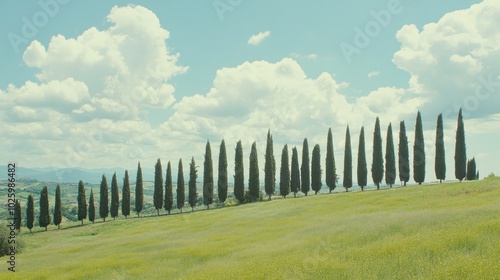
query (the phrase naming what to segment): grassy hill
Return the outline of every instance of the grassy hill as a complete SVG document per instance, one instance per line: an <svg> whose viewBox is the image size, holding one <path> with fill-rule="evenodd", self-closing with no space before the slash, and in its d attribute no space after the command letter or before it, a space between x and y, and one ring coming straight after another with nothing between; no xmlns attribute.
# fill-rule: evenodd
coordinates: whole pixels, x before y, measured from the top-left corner
<svg viewBox="0 0 500 280"><path fill-rule="evenodd" d="M297 198L289 198L225 208L166 216L125 219L81 226L65 224L66 229L30 234L25 231L19 236L25 243L27 248L17 256L17 273L7 272L6 257L0 258L3 267L0 273L0 279L8 276L13 279L248 279L489 279L497 279L500 274L500 178L479 181L403 187L373 191L327 194Z"/></svg>

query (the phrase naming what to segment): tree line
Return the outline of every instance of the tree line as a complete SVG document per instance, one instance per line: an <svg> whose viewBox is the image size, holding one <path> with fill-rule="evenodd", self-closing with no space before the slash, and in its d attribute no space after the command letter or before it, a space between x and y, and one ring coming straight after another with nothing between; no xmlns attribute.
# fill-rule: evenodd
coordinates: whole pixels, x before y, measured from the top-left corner
<svg viewBox="0 0 500 280"><path fill-rule="evenodd" d="M311 190L316 194L322 189L321 153L319 144L314 145L310 161L308 141L306 137L302 143L301 166L296 146L292 148L291 164L287 144L282 148L279 178L279 195L285 198L292 192L294 197L301 191L306 197ZM401 182L405 187L410 178L409 142L404 121L400 121L397 164L393 136L392 123L388 126L386 138L385 157L382 150L382 138L380 128L380 121L377 116L373 136L373 148L371 172L373 182L379 190L384 176L386 184L390 187L396 182L396 168ZM163 208L169 215L175 204L181 213L186 203L184 175L182 159L179 159L176 186L176 204L174 203L173 181L171 163L168 161L164 180L161 160L157 159L155 166L153 203L157 216ZM236 144L234 171L234 185L233 194L239 204L262 199L256 141L252 144L249 159L249 169L248 190L245 186L242 144L239 140ZM476 169L475 158L467 161L463 118L461 108L458 114L455 147L455 177L458 181L479 179L479 173ZM111 201L109 201L109 189L106 176L103 174L100 185L98 215L105 222L108 217L115 219L119 216L120 206L120 197L117 176L114 172L111 182ZM413 148L413 180L420 185L425 181L425 149L421 113L418 111L415 126L415 136ZM264 191L269 200L276 194L276 163L274 152L273 137L268 129L264 165ZM204 157L202 202L208 210L214 202L214 182L211 145L207 140ZM93 191L91 188L88 203L84 184L81 179L78 184L77 211L78 220L83 224L85 219L95 223L97 216ZM435 148L435 177L441 182L445 179L446 169L442 113L437 117ZM228 198L228 180L226 143L222 139L219 151L217 181L217 200L223 204ZM327 141L325 165L325 182L330 194L337 186L339 179L335 163L332 132L330 127L327 134ZM366 157L364 127L361 127L358 144L357 167L357 183L362 192L367 185L368 171ZM353 186L351 139L349 126L347 126L345 137L344 164L342 187L347 191ZM187 203L193 211L198 202L198 194L196 184L198 172L196 163L193 156L189 165L189 174ZM127 219L131 213L131 201L129 175L126 169L121 192L121 214ZM41 192L39 201L40 205L39 226L46 229L51 222L48 197L48 190L46 185ZM143 210L144 203L142 169L139 161L137 168L135 190L135 211L138 218ZM55 204L52 223L60 228L62 220L61 189L57 184L55 195ZM31 232L34 222L34 207L33 196L29 195L27 203L26 214L27 227ZM21 229L21 206L17 200L15 210L17 230Z"/></svg>

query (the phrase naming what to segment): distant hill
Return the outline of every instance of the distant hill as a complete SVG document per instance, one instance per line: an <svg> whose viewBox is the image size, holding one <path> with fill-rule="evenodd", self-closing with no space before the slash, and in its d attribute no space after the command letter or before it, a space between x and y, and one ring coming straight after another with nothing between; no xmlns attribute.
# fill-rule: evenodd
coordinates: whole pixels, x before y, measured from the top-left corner
<svg viewBox="0 0 500 280"><path fill-rule="evenodd" d="M121 179L124 175L126 169L120 168L107 168L95 169L73 168L58 168L54 167L40 168L26 168L21 166L16 169L16 178L28 178L40 181L63 183L74 183L82 180L87 183L96 184L100 183L103 174L105 174L110 180L113 173L116 172L119 179ZM153 181L154 176L154 172L152 168L150 169L142 168L144 181ZM136 171L135 169L133 170L129 170L129 175L134 181ZM0 172L0 180L6 179L6 172ZM1 170L6 170L7 166L0 166Z"/></svg>

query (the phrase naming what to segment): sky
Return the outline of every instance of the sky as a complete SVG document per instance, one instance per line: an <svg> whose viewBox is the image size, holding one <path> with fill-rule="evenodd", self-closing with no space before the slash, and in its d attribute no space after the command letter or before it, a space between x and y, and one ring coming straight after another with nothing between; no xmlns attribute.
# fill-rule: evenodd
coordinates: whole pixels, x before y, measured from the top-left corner
<svg viewBox="0 0 500 280"><path fill-rule="evenodd" d="M160 157L164 166L170 160L175 173L181 157L186 167L192 157L202 167L206 142L210 140L215 171L221 139L226 141L230 171L233 167L235 142L242 140L246 172L251 144L256 140L260 167L263 169L266 133L270 129L274 139L275 158L279 159L283 144L302 150L303 138L308 137L310 151L319 143L324 160L328 128L332 127L337 170L342 178L346 125L350 127L355 171L360 128L365 127L367 160L370 166L375 118L380 117L385 152L387 126L392 123L397 148L400 121L405 121L411 152L417 111L422 113L426 158L426 181L435 181L434 162L436 118L441 112L444 118L447 179L454 179L454 144L458 109L463 108L468 159L474 157L482 178L491 172L499 174L500 98L500 2L495 0L474 0L414 1L410 0L338 1L188 0L180 1L100 1L42 0L38 1L2 1L0 33L1 64L0 71L0 154L4 163L15 162L24 167L136 168L138 162L151 169Z"/></svg>

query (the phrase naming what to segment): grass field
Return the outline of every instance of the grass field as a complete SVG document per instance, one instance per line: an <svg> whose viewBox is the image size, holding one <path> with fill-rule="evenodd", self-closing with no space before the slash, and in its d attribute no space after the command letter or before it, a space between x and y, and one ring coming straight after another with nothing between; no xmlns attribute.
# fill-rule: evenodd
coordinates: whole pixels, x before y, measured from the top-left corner
<svg viewBox="0 0 500 280"><path fill-rule="evenodd" d="M197 212L155 217L126 219L73 227L30 234L25 231L20 235L27 247L17 258L16 273L7 272L6 257L1 258L2 268L0 278L19 279L268 279L500 279L500 178L479 181L402 187L373 191L327 194L297 198L290 198Z"/></svg>

